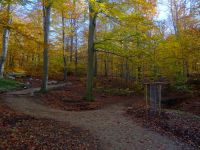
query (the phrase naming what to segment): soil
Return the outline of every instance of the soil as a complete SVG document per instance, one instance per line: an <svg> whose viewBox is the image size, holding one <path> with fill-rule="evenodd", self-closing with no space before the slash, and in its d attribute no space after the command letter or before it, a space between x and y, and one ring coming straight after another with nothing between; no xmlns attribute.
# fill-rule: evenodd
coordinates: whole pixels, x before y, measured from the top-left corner
<svg viewBox="0 0 200 150"><path fill-rule="evenodd" d="M30 97L17 95L13 96L8 94L4 99L4 100L8 105L16 110L39 119L41 118L44 119L44 118L63 122L68 123L72 126L78 127L85 130L89 130L97 140L99 138L100 146L104 150L130 150L137 149L144 150L148 149L151 150L160 149L169 150L173 149L182 150L191 150L196 149L188 144L186 144L175 138L164 135L158 134L157 132L151 131L145 128L141 127L130 119L124 116L126 111L126 107L130 101L132 104L136 99L122 100L117 103L110 103L101 109L97 110L76 112L74 111L67 111L56 109L50 108L37 102L33 97L31 99Z"/></svg>
<svg viewBox="0 0 200 150"><path fill-rule="evenodd" d="M5 104L1 100L0 105L0 149L28 149L32 150L37 149L58 149L81 150L95 150L99 149L99 145L98 141L92 136L88 130L84 130L80 128L72 126L66 123L55 121L48 119L38 119L34 117L20 113L11 109Z"/></svg>
<svg viewBox="0 0 200 150"><path fill-rule="evenodd" d="M54 90L47 92L49 93L43 93L45 94L39 93L35 94L35 99L40 99L40 101L37 101L52 108L55 108L63 110L74 111L93 110L97 109L101 109L103 107L107 107L105 106L110 105L126 101L127 102L128 102L133 98L130 96L120 96L102 92L97 90L94 90L94 94L95 100L96 101L88 102L84 99L85 93L85 89L86 89L84 81L74 78L70 78L70 83L66 84L65 86L54 88Z"/></svg>
<svg viewBox="0 0 200 150"><path fill-rule="evenodd" d="M43 104L47 105L53 108L57 108L63 110L73 111L88 110L100 109L102 105L102 103L98 101L88 102L84 100L84 88L82 84L80 83L74 83L76 84L75 86L70 83L69 83L64 86L53 89L55 90L50 91L47 93L36 93L34 97L36 99L40 99L40 102L43 102Z"/></svg>
<svg viewBox="0 0 200 150"><path fill-rule="evenodd" d="M145 105L139 99L137 103L137 100L134 105L133 105L127 109L127 116L132 118L134 122L138 123L142 126L158 132L165 135L174 136L182 140L187 143L196 147L196 149L200 149L200 117L186 112L174 110L164 109L161 113L153 114L150 111L146 109Z"/></svg>
<svg viewBox="0 0 200 150"><path fill-rule="evenodd" d="M172 103L171 104L167 103L169 104L164 104L163 106L164 108L178 110L183 111L194 114L195 115L196 115L200 116L200 96L195 94L181 93L172 93L170 96L166 97L168 100L170 99Z"/></svg>
<svg viewBox="0 0 200 150"><path fill-rule="evenodd" d="M144 126L147 120L145 120L143 113L136 113L141 117L134 117L134 113L130 113L133 107L139 109L144 105L143 97L137 96L115 96L96 91L94 92L96 98L95 107L91 106L92 103L86 103L83 99L85 92L84 80L73 78L70 83L64 84L60 87L55 85L54 89L47 94L37 94L32 97L23 95L39 90L38 88L28 89L28 90L9 93L4 97L4 101L11 107L16 110L39 119L44 118L63 122L82 129L87 130L97 139L99 139L100 147L105 150L128 150L137 149L144 150L148 149L152 150L157 149L172 150L170 149L184 150L197 149L198 137L195 141L187 142L183 142L181 138L178 138L172 134L162 134L165 132L160 132L157 130L152 130L152 126ZM176 127L177 124L175 120L175 125L170 126L177 129L180 124ZM132 119L126 115L128 107L128 115L132 117ZM159 123L154 127L159 129ZM192 126L198 127L195 122ZM65 111L70 109L75 111ZM140 118L135 120L134 118ZM186 122L180 122L181 124Z"/></svg>
<svg viewBox="0 0 200 150"><path fill-rule="evenodd" d="M79 79L78 78L73 76L69 76L68 79L73 84L69 84L63 87L57 88L53 91L51 91L47 94L42 94L44 95L38 94L37 93L36 98L41 98L45 105L48 105L54 108L58 108L64 110L75 110L73 111L88 110L99 109L104 105L109 103L113 103L120 102L121 99L132 99L135 97L135 93L129 96L120 96L116 94L112 94L101 92L103 91L94 90L95 100L95 102L85 102L84 98L85 94L85 78ZM196 90L193 94L189 93L181 92L175 92L171 91L166 93L164 91L163 95L163 99L164 101L162 105L162 108L166 109L170 109L183 111L191 113L200 116L200 97L199 90ZM99 86L103 88L107 88L124 87L120 85L124 82L121 82L119 79L111 78L100 77L95 80L95 86ZM38 78L40 77L25 77L21 78L18 78L18 81L25 83L30 82L31 86L31 87L28 88L36 88L41 86L41 79ZM60 82L61 78L56 78L51 80Z"/></svg>

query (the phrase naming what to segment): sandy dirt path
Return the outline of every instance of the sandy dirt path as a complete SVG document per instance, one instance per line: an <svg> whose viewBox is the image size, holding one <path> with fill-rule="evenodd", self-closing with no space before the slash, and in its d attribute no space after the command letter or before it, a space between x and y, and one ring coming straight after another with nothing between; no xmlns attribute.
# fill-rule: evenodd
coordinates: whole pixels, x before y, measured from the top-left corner
<svg viewBox="0 0 200 150"><path fill-rule="evenodd" d="M170 138L144 128L139 126L130 119L124 116L124 107L123 103L114 104L103 108L99 110L85 111L80 112L64 111L50 108L39 103L33 98L27 96L23 96L24 91L15 93L9 93L1 98L1 100L5 101L10 107L16 110L35 117L38 118L45 118L52 119L58 121L67 122L74 126L80 127L88 130L96 136L100 141L102 146L101 146L103 150L186 150L195 149L190 146L175 139ZM31 89L28 90L31 91Z"/></svg>

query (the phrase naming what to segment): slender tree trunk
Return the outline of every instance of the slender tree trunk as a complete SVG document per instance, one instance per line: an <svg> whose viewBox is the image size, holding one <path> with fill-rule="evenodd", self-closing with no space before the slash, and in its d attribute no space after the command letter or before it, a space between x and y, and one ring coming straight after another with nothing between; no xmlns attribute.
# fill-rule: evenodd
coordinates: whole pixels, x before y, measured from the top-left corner
<svg viewBox="0 0 200 150"><path fill-rule="evenodd" d="M98 69L98 64L97 60L98 54L96 50L94 48L94 77L97 77ZM95 41L97 37L95 36L96 34L96 27L95 29L94 33L95 31L94 35L94 39Z"/></svg>
<svg viewBox="0 0 200 150"><path fill-rule="evenodd" d="M141 74L142 70L140 64L137 68L137 78L138 82L140 82L142 78L141 76L143 76Z"/></svg>
<svg viewBox="0 0 200 150"><path fill-rule="evenodd" d="M123 87L123 83L124 73L124 58L122 58L121 65L121 71L120 69L121 73L121 89Z"/></svg>
<svg viewBox="0 0 200 150"><path fill-rule="evenodd" d="M44 32L44 44L43 61L43 79L41 91L44 92L46 92L48 89L48 57L49 43L49 39L50 27L50 23L51 9L51 5L50 0L47 1L49 2L45 5L44 3L43 10L43 18L44 24L43 28Z"/></svg>
<svg viewBox="0 0 200 150"><path fill-rule="evenodd" d="M73 56L73 48L74 50L73 45L74 37L72 36L71 35L70 42L70 62L72 62Z"/></svg>
<svg viewBox="0 0 200 150"><path fill-rule="evenodd" d="M11 67L12 63L12 54L10 53L8 57L9 57L8 66Z"/></svg>
<svg viewBox="0 0 200 150"><path fill-rule="evenodd" d="M108 65L107 58L108 60L107 56L108 58L107 53L105 53L105 54L104 58L105 56L104 61L104 76L107 77L108 75Z"/></svg>
<svg viewBox="0 0 200 150"><path fill-rule="evenodd" d="M9 41L10 33L10 29L7 27L6 26L3 30L3 34L2 49L2 54L0 62L0 78L3 78L5 64L7 55ZM12 22L12 19L10 14L11 12L11 4L8 4L7 9L7 22L9 26Z"/></svg>
<svg viewBox="0 0 200 150"><path fill-rule="evenodd" d="M71 43L70 50L70 62L72 62L73 57L74 43L74 37L75 31L76 21L75 17L76 5L76 0L73 0L73 8L74 6L73 11L71 17L70 25L71 27L71 33L70 42L71 42L70 45Z"/></svg>
<svg viewBox="0 0 200 150"><path fill-rule="evenodd" d="M14 62L15 58L13 53L11 56L10 65L8 66L12 69L13 69L15 65L15 60Z"/></svg>
<svg viewBox="0 0 200 150"><path fill-rule="evenodd" d="M75 75L77 75L77 71L78 61L78 39L77 30L76 32L76 36L75 43L76 41L75 50Z"/></svg>
<svg viewBox="0 0 200 150"><path fill-rule="evenodd" d="M126 71L125 69L126 73L125 78L126 85L128 88L129 73L130 75L129 68L128 59L127 57L125 61L125 65Z"/></svg>
<svg viewBox="0 0 200 150"><path fill-rule="evenodd" d="M138 63L137 70L137 82L141 82L142 80L142 64L140 63ZM137 38L137 48L139 51L140 47L140 40L138 36ZM140 53L138 56L138 60L141 60L142 59L142 55ZM136 30L139 30L137 28L139 27L136 26Z"/></svg>
<svg viewBox="0 0 200 150"><path fill-rule="evenodd" d="M37 61L36 65L37 67L40 63L40 54L39 53L40 49L40 45L41 44L37 43Z"/></svg>
<svg viewBox="0 0 200 150"><path fill-rule="evenodd" d="M88 63L87 74L87 78L86 99L87 101L91 101L94 100L93 93L93 82L94 66L94 38L95 32L96 22L97 12L96 14L90 3L89 1L89 29L88 46Z"/></svg>
<svg viewBox="0 0 200 150"><path fill-rule="evenodd" d="M62 30L63 34L62 32L63 36L62 38L63 42L63 61L64 65L63 63L64 67L64 81L68 80L67 79L67 63L66 48L66 44L65 29L65 21L63 11L62 13Z"/></svg>
<svg viewBox="0 0 200 150"><path fill-rule="evenodd" d="M97 74L98 67L97 56L97 51L95 51L94 56L94 60L95 58L94 63L94 75L96 78Z"/></svg>
<svg viewBox="0 0 200 150"><path fill-rule="evenodd" d="M25 54L23 52L22 55L20 65L22 67L24 67L24 59L25 61L24 57L25 59Z"/></svg>
<svg viewBox="0 0 200 150"><path fill-rule="evenodd" d="M74 25L73 23L74 28L75 38L75 61L74 59L75 67L75 75L77 75L77 71L78 59L78 34L77 27L78 21L77 23L78 20L74 18L74 23L73 21ZM76 9L76 7L75 0L74 1L74 9Z"/></svg>
<svg viewBox="0 0 200 150"><path fill-rule="evenodd" d="M113 64L114 66L113 60L113 56L111 56L111 77L113 80L114 75L113 68L114 70Z"/></svg>
<svg viewBox="0 0 200 150"><path fill-rule="evenodd" d="M73 46L74 42L74 34L73 36L74 32L74 29L71 29L70 42L70 62L72 62L73 53L74 45ZM70 24L71 28L75 28L74 27L73 25L74 25L72 16L70 22Z"/></svg>

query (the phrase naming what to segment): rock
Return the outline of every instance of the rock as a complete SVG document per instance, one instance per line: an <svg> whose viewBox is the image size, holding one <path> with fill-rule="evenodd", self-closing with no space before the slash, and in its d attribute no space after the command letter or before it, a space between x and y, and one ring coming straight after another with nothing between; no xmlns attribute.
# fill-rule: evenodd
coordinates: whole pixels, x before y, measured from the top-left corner
<svg viewBox="0 0 200 150"><path fill-rule="evenodd" d="M9 79L15 80L15 77L13 76L7 76L8 80Z"/></svg>
<svg viewBox="0 0 200 150"><path fill-rule="evenodd" d="M21 72L23 73L11 72L7 74L7 77L10 78L19 78L27 76L24 74L26 73Z"/></svg>
<svg viewBox="0 0 200 150"><path fill-rule="evenodd" d="M127 112L132 112L133 108L134 107L128 107L127 110Z"/></svg>
<svg viewBox="0 0 200 150"><path fill-rule="evenodd" d="M24 88L24 89L31 88L31 83L30 82L26 82Z"/></svg>

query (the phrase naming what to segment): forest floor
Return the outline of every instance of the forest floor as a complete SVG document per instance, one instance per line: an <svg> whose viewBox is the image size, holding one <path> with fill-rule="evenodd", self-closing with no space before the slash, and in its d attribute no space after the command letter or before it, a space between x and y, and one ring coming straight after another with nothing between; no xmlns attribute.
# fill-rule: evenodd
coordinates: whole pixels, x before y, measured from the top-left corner
<svg viewBox="0 0 200 150"><path fill-rule="evenodd" d="M24 114L18 111L14 110L9 107L4 102L0 101L0 150L13 149L28 150L49 149L58 149L81 150L99 150L99 142L91 134L88 130L84 130L78 127L71 126L70 124L52 120L48 119L41 118L41 119Z"/></svg>
<svg viewBox="0 0 200 150"><path fill-rule="evenodd" d="M140 99L140 97L135 98L131 97L111 96L101 93L95 92L95 96L97 97L97 103L93 105L84 104L84 108L95 109L93 110L87 110L81 111L76 109L77 107L72 111L68 111L67 107L64 107L64 102L67 104L71 102L67 99L62 99L67 95L62 95L68 91L72 91L67 94L75 92L76 90L77 94L71 95L71 100L76 99L79 107L84 92L81 87L75 86L75 83L70 84L64 86L66 87L59 88L59 87L53 90L48 94L42 95L38 94L32 97L24 95L24 91L15 93L9 93L3 97L3 101L16 111L18 112L22 112L27 115L39 119L37 120L45 121L45 119L50 120L60 121L64 124L77 127L81 129L80 133L82 131L87 133L86 135L90 135L89 133L93 133L92 143L88 144L93 146L97 145L99 139L100 144L99 149L108 150L115 150L150 149L154 150L155 149L181 149L197 149L190 145L185 143L179 139L173 136L169 136L165 134L161 134L149 129L144 127L140 124L125 115L127 111L127 107L134 103L138 99ZM49 125L44 123L48 130ZM63 92L63 90L66 92L59 94L59 92ZM49 103L50 100L55 100L54 101ZM74 107L70 107L73 105L69 105L70 109ZM59 125L57 129L60 129ZM59 100L61 102L56 102ZM83 106L81 102L81 107ZM47 99L50 99L48 102ZM31 91L29 88L29 92Z"/></svg>

